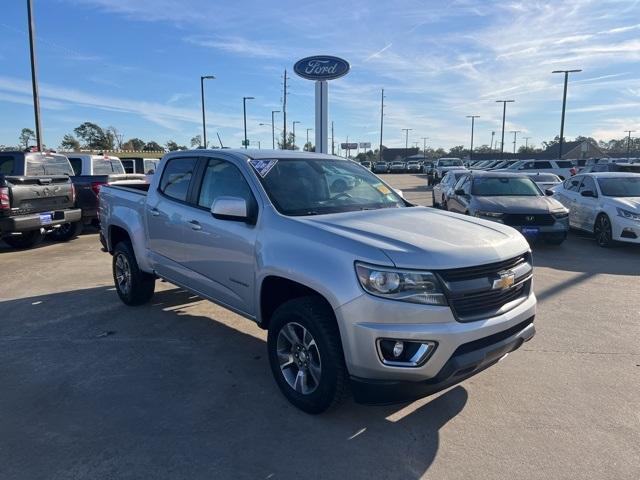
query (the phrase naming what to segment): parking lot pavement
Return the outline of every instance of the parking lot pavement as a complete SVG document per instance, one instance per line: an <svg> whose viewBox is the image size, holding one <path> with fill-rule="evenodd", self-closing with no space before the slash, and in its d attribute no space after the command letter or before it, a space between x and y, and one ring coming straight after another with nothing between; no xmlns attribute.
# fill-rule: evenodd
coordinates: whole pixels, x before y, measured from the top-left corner
<svg viewBox="0 0 640 480"><path fill-rule="evenodd" d="M123 306L113 289L109 255L100 252L97 234L89 233L66 244L46 243L32 250L15 252L0 244L0 386L0 479L146 478L387 478L410 479L638 479L640 470L640 346L640 249L634 247L598 248L591 238L572 235L561 247L534 246L535 287L539 300L536 337L496 366L443 393L405 406L365 407L349 402L336 412L311 417L295 409L279 393L268 368L264 332L246 320L166 283L158 282L158 292L150 304L136 308ZM391 175L386 178L412 201L428 204L430 193L417 175Z"/></svg>

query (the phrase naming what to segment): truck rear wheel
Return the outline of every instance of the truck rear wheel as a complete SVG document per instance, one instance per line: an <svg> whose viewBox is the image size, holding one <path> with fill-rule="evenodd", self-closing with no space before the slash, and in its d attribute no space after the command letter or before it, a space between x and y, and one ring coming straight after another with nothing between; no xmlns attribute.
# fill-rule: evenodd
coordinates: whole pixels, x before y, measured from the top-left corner
<svg viewBox="0 0 640 480"><path fill-rule="evenodd" d="M67 223L62 225L57 228L53 229L49 234L51 238L55 241L67 241L78 236L82 231L82 222L76 222L72 223Z"/></svg>
<svg viewBox="0 0 640 480"><path fill-rule="evenodd" d="M348 388L348 379L339 332L333 313L328 305L317 297L309 296L294 299L286 302L276 309L270 321L268 336L268 350L271 369L277 384L284 395L293 405L310 414L319 414L340 404L347 394Z"/></svg>
<svg viewBox="0 0 640 480"><path fill-rule="evenodd" d="M10 246L19 249L23 249L30 248L38 244L43 240L44 236L40 230L31 230L33 231L23 232L18 235L10 235L2 239Z"/></svg>
<svg viewBox="0 0 640 480"><path fill-rule="evenodd" d="M115 287L119 297L126 304L132 306L141 305L148 302L153 297L155 286L155 276L142 271L139 268L130 242L126 241L117 244L114 250L112 261L112 268Z"/></svg>

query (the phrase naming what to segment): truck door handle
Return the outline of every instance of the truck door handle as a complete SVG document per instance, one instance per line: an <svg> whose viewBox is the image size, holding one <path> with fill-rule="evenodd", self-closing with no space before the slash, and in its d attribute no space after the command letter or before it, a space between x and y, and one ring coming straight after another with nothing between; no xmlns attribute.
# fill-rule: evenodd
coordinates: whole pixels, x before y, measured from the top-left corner
<svg viewBox="0 0 640 480"><path fill-rule="evenodd" d="M159 210L155 208L151 208L149 211L152 216L159 216L160 214Z"/></svg>
<svg viewBox="0 0 640 480"><path fill-rule="evenodd" d="M192 220L188 222L193 230L198 231L202 229L202 227L199 223L199 222L195 220Z"/></svg>

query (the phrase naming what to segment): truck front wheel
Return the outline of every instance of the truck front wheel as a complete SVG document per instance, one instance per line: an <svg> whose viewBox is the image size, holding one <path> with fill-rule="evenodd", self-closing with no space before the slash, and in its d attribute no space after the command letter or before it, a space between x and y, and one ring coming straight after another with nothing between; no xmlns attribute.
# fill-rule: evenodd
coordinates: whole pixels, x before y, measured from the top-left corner
<svg viewBox="0 0 640 480"><path fill-rule="evenodd" d="M133 306L141 305L148 302L154 294L155 284L155 279L154 275L141 271L138 266L132 246L128 241L124 241L117 244L114 250L112 262L112 267L114 282L118 295L123 302L128 305Z"/></svg>
<svg viewBox="0 0 640 480"><path fill-rule="evenodd" d="M276 309L270 321L268 336L268 350L271 369L280 390L291 403L300 409L311 414L321 413L340 404L347 394L348 388L348 376L344 360L339 331L331 308L323 301L317 297L309 296L294 299L286 302Z"/></svg>

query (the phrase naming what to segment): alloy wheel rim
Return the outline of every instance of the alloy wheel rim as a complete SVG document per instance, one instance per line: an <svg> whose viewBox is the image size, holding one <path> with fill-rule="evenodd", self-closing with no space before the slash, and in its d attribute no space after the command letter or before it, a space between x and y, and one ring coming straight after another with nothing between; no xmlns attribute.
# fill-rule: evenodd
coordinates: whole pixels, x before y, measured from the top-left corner
<svg viewBox="0 0 640 480"><path fill-rule="evenodd" d="M319 386L322 370L320 353L314 337L305 327L295 322L289 322L282 327L278 334L276 345L277 356L280 369L285 380L292 389L301 394L308 395L314 392Z"/></svg>
<svg viewBox="0 0 640 480"><path fill-rule="evenodd" d="M599 245L605 245L609 242L611 234L610 231L610 227L609 222L607 218L603 216L599 219L597 227L597 237Z"/></svg>
<svg viewBox="0 0 640 480"><path fill-rule="evenodd" d="M127 258L124 255L120 254L116 258L115 266L116 274L116 280L118 288L122 293L126 295L130 292L131 286L131 270L130 265Z"/></svg>

